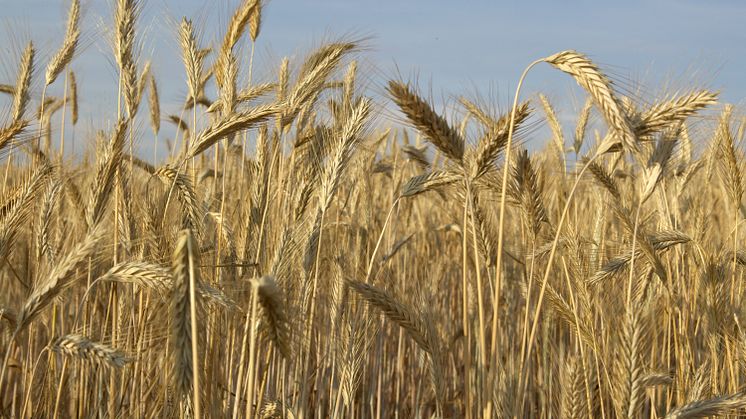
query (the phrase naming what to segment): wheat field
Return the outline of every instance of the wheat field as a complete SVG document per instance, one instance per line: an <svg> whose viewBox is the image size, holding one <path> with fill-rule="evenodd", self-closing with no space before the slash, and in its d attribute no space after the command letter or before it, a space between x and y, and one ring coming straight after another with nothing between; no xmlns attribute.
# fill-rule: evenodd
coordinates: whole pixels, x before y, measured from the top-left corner
<svg viewBox="0 0 746 419"><path fill-rule="evenodd" d="M175 25L184 73L156 75L139 45L141 1L117 0L110 5L110 57L118 72L118 105L90 136L77 126L79 102L95 102L95 97L80 97L73 67L82 43L79 0L69 2L65 36L51 53L43 54L30 42L5 61L16 63L14 79L2 80L0 235L0 417L421 418L678 418L733 417L746 413L745 269L743 185L745 121L714 92L696 86L662 95L630 95L583 53L567 50L531 62L516 86L514 102L499 107L456 92L448 110L436 105L414 80L393 77L373 84L362 65L366 41L342 38L323 44L300 59L283 59L271 80L253 81L254 48L262 29L263 0L241 0L217 39L205 40L200 25L186 17ZM556 109L547 96L521 89L539 65L563 74L585 94L578 109ZM186 99L179 109L160 109L158 76L183 79ZM151 143L154 151L168 143L167 156L142 156L137 146ZM74 133L81 151L68 153ZM167 139L161 124L176 135Z"/></svg>

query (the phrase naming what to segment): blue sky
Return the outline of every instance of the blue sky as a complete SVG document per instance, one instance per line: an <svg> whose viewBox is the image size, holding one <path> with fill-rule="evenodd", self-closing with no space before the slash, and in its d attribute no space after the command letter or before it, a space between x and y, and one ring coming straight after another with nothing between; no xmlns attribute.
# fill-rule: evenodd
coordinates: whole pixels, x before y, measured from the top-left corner
<svg viewBox="0 0 746 419"><path fill-rule="evenodd" d="M366 38L366 49L360 57L365 64L363 76L375 94L380 94L386 79L399 75L416 78L438 100L455 95L480 96L506 108L523 67L535 59L568 48L589 54L626 91L640 90L648 96L678 89L705 87L721 91L723 100L739 104L746 95L746 33L743 29L746 2L736 0L586 1L426 1L361 0L307 1L273 0L266 6L256 56L256 79L271 79L283 55L300 60L306 52L326 39L348 36ZM221 37L237 0L146 0L139 24L144 59L151 59L159 84L165 114L176 112L185 94L184 74L175 40L175 24L183 15L193 19L197 25L205 27L204 42ZM83 0L85 49L72 65L81 84L82 112L89 125L102 128L102 118L115 110L116 79L104 33L111 24L111 2L106 0ZM68 0L0 0L0 83L14 81L16 57L24 43L31 37L39 48L44 64L63 36ZM572 79L545 66L530 74L526 92L545 91L560 109L560 114L570 118L581 101ZM50 91L62 88L59 81ZM148 132L143 122L143 134Z"/></svg>

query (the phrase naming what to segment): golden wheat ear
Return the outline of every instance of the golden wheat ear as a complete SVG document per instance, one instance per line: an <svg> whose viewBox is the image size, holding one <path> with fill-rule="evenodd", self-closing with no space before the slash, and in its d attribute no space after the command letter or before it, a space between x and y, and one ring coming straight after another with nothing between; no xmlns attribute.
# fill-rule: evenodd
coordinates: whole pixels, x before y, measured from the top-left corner
<svg viewBox="0 0 746 419"><path fill-rule="evenodd" d="M582 54L572 50L560 52L543 60L560 70L572 76L580 86L584 88L593 98L598 108L601 112L609 126L614 132L618 140L630 151L639 151L638 139L629 123L620 103L616 97L611 87L611 83L608 79L590 59ZM600 148L599 154L604 154L614 143L609 143Z"/></svg>
<svg viewBox="0 0 746 419"><path fill-rule="evenodd" d="M61 337L55 340L52 345L52 350L77 359L114 368L121 368L135 359L128 357L122 352L107 345L93 341L81 335L70 334Z"/></svg>
<svg viewBox="0 0 746 419"><path fill-rule="evenodd" d="M430 142L454 162L461 163L464 155L464 140L458 132L441 116L434 111L428 102L423 99L408 85L397 81L392 80L388 82L387 90L401 111L414 126L427 137Z"/></svg>

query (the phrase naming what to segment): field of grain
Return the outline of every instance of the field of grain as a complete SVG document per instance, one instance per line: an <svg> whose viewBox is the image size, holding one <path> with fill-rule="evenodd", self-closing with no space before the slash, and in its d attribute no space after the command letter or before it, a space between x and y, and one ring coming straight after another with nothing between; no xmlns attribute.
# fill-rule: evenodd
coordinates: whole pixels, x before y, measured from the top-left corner
<svg viewBox="0 0 746 419"><path fill-rule="evenodd" d="M187 99L180 109L160 109L157 78L138 45L140 1L113 0L110 18L111 59L118 70L119 105L90 137L77 127L78 103L97 98L80 96L72 66L81 45L80 0L71 0L65 38L54 52L41 55L31 42L3 60L17 64L14 79L2 81L0 227L0 417L425 418L694 418L746 414L746 354L743 222L744 120L714 92L696 87L647 98L617 88L601 68L579 51L562 51L531 63L517 85L514 104L480 103L456 92L447 113L434 104L415 81L402 78L378 81L380 94L371 95L370 79L359 78L366 42L341 38L309 51L303 60L283 60L272 81L251 82L254 46L261 33L263 0L242 0L218 39L204 40L197 23L185 18L175 25L185 72L159 76L183 79ZM520 89L540 65L578 83L585 95L578 110L555 109L546 96ZM168 156L142 156L133 145L167 143ZM64 152L76 132L79 153ZM176 137L166 139L160 124L175 127ZM570 127L559 113L578 112ZM238 44L250 45L251 56L238 55Z"/></svg>

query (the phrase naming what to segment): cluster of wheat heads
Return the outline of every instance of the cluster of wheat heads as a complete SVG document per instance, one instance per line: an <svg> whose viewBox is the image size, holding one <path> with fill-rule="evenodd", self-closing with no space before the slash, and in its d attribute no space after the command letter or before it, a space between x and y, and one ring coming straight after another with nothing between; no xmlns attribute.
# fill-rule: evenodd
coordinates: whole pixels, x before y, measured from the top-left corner
<svg viewBox="0 0 746 419"><path fill-rule="evenodd" d="M119 106L90 138L91 149L75 159L64 153L65 132L76 134L80 96L72 67L82 31L79 1L72 0L61 49L41 58L32 43L7 60L18 64L15 78L0 86L8 110L0 129L3 181L0 204L0 417L229 417L238 418L408 417L687 418L734 415L746 413L746 334L742 328L746 249L741 249L744 186L742 145L746 126L731 106L718 106L716 93L695 89L648 97L625 96L587 56L569 50L535 61L569 74L588 95L573 127L566 127L548 97L516 93L514 105L500 115L463 96L447 116L406 80L389 80L383 104L371 101L356 61L364 46L348 40L327 43L301 59L284 59L271 80L253 80L253 51L261 30L262 0L244 0L237 6L222 37L209 44L202 39L202 29L186 17L175 26L187 91L183 106L161 116L156 73L140 54L139 1L118 0L112 4L111 46L118 75ZM162 119L176 126L168 156L138 157L136 143L158 142ZM543 122L550 137L531 154L521 147ZM400 119L381 117L396 111Z"/></svg>

